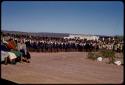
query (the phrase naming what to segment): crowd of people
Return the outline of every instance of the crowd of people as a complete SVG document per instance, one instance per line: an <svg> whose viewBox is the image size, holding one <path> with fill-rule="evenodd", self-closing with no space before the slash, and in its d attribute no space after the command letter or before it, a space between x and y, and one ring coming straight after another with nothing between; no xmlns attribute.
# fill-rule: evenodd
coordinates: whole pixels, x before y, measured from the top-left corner
<svg viewBox="0 0 125 85"><path fill-rule="evenodd" d="M123 43L121 42L110 41L112 42L101 41L87 40L77 40L73 39L69 40L65 40L65 39L61 41L61 40L37 40L33 39L35 40L26 40L25 42L30 51L41 52L75 52L73 51L77 52L76 51L80 52L84 51L88 52L89 51L97 51L102 49L113 50L117 52L122 52L123 50Z"/></svg>
<svg viewBox="0 0 125 85"><path fill-rule="evenodd" d="M14 38L10 37L7 37L9 38L5 40L5 39L2 35L1 37L1 63L8 64L8 63L12 64L16 64L18 62L22 63L25 62L30 63L30 59L31 57L29 52L24 41L25 40L19 39L17 40L19 41L15 41Z"/></svg>
<svg viewBox="0 0 125 85"><path fill-rule="evenodd" d="M34 36L18 35L6 33L2 33L1 36L1 52L2 56L1 61L4 61L5 63L9 62L10 63L22 62L24 61L29 63L30 62L29 60L31 57L29 53L30 52L84 52L97 51L105 49L110 50L112 50L118 52L123 52L123 48L124 44L123 40L119 40L111 38L112 39L106 38L108 39L91 40L83 39L70 39L58 38L46 37Z"/></svg>

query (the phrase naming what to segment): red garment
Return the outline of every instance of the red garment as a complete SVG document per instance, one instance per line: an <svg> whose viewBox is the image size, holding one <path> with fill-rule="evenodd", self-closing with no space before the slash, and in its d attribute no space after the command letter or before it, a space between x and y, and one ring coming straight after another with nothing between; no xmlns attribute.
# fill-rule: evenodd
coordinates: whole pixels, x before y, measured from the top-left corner
<svg viewBox="0 0 125 85"><path fill-rule="evenodd" d="M10 40L12 41L9 41L7 47L10 49L16 49L16 45L15 45L14 41Z"/></svg>

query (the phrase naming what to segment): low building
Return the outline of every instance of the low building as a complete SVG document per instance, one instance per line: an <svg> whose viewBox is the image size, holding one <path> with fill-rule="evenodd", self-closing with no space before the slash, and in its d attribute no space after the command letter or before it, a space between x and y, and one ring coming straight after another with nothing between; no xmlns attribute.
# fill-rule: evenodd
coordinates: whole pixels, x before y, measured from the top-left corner
<svg viewBox="0 0 125 85"><path fill-rule="evenodd" d="M99 36L89 35L85 35L75 34L71 34L67 37L64 37L65 40L66 38L69 39L81 39L94 40L98 40L99 38Z"/></svg>

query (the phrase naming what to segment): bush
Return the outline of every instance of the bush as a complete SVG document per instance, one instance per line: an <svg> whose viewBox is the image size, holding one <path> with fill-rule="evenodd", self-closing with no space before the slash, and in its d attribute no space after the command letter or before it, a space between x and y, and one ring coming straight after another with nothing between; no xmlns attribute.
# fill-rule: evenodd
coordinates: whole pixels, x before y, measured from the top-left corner
<svg viewBox="0 0 125 85"><path fill-rule="evenodd" d="M88 59L96 60L97 58L96 54L92 52L89 52L88 55Z"/></svg>
<svg viewBox="0 0 125 85"><path fill-rule="evenodd" d="M109 63L114 63L115 59L115 52L111 50L105 50L101 51L102 56L105 58L109 58Z"/></svg>
<svg viewBox="0 0 125 85"><path fill-rule="evenodd" d="M90 52L88 54L88 59L96 60L98 57L108 58L109 59L109 63L108 61L109 65L110 63L114 63L115 59L115 52L111 50L103 50L98 53Z"/></svg>

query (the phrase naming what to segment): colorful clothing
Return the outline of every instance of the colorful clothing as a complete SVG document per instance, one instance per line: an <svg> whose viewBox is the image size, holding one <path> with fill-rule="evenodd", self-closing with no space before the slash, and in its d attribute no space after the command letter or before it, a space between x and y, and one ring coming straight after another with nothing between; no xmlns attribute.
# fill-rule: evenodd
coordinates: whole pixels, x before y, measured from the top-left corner
<svg viewBox="0 0 125 85"><path fill-rule="evenodd" d="M14 53L10 52L8 52L9 56L9 57L11 60L17 58L17 57Z"/></svg>
<svg viewBox="0 0 125 85"><path fill-rule="evenodd" d="M21 57L22 55L23 54L19 51L10 51L13 53L18 57Z"/></svg>

